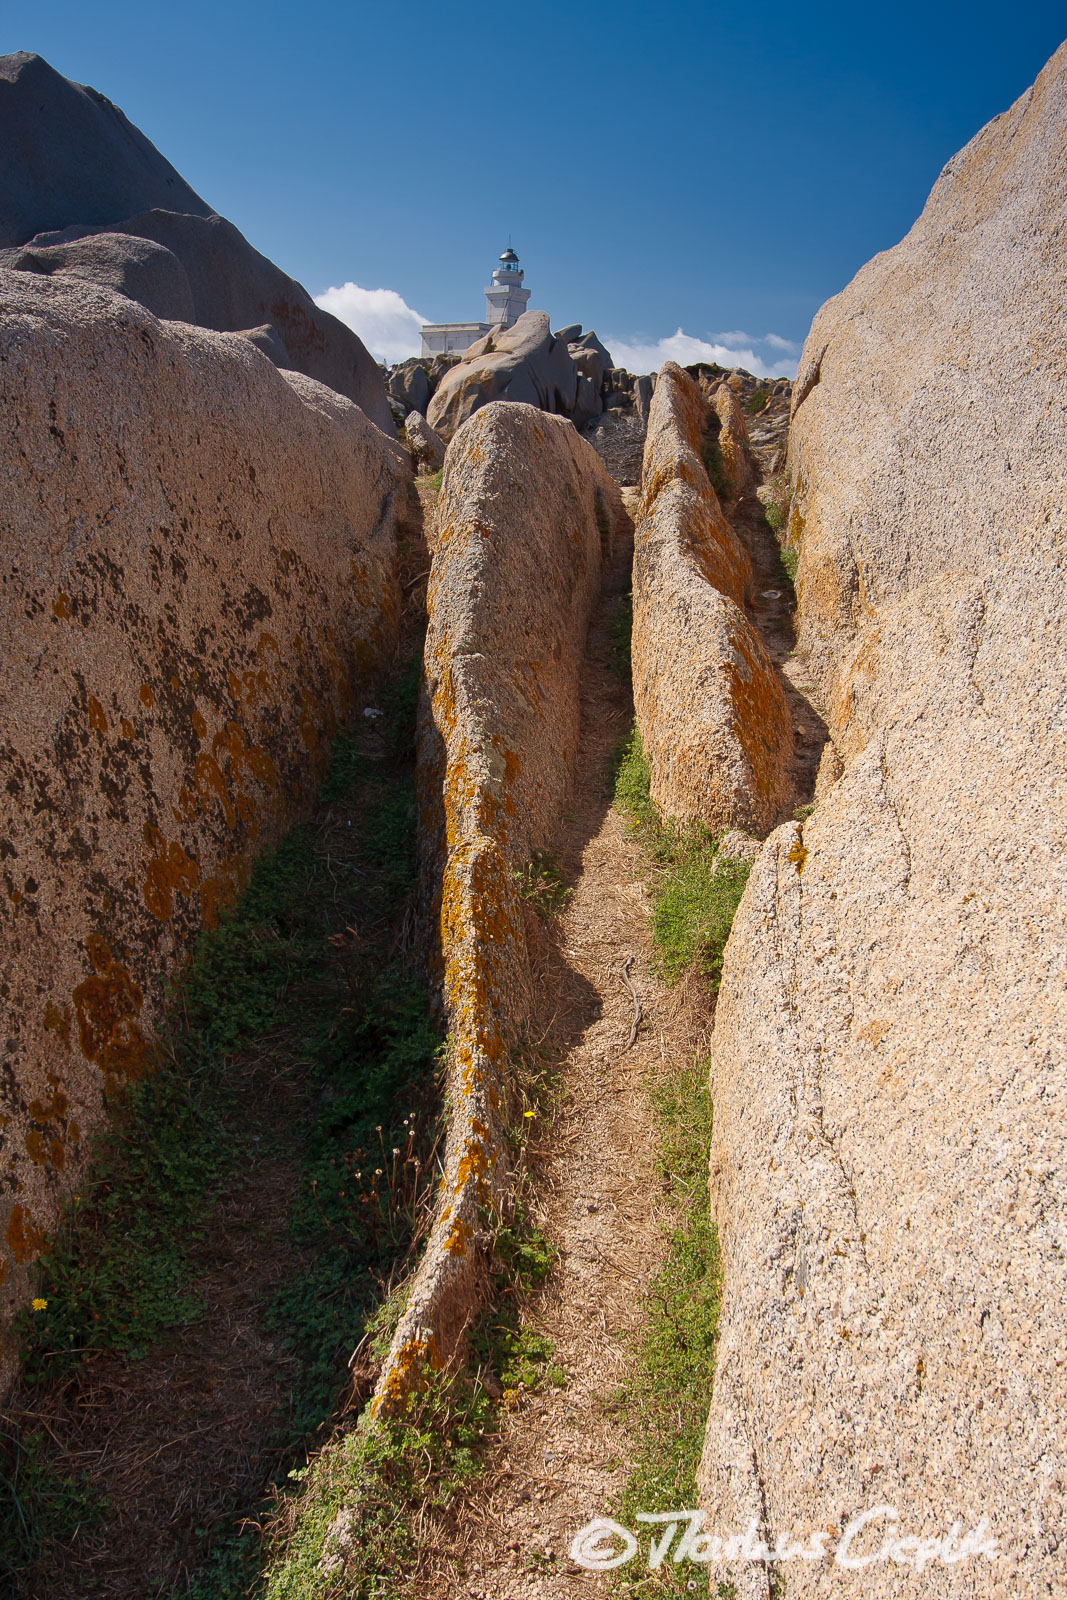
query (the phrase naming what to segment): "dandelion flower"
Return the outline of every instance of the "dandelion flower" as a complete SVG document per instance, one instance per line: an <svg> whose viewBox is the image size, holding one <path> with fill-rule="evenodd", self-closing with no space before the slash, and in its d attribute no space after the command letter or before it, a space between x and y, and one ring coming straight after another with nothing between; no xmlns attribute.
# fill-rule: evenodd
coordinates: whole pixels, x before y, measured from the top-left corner
<svg viewBox="0 0 1067 1600"><path fill-rule="evenodd" d="M41 1298L34 1298L32 1301L32 1309L35 1311L43 1311L47 1309L48 1303L47 1299Z"/></svg>

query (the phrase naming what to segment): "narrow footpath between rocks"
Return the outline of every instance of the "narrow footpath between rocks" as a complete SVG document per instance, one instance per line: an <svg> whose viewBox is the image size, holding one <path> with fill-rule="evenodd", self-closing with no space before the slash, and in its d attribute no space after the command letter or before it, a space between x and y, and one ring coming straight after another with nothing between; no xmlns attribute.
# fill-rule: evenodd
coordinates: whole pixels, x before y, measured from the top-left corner
<svg viewBox="0 0 1067 1600"><path fill-rule="evenodd" d="M624 1410L612 1404L630 1369L634 1341L644 1321L643 1295L664 1255L669 1215L665 1186L655 1170L656 1130L646 1083L659 1062L701 1050L710 1018L685 1001L684 989L670 990L654 975L645 888L648 859L611 803L611 757L633 722L631 692L611 666L609 623L629 579L630 551L610 577L590 633L583 684L582 739L573 811L558 857L573 891L537 973L542 1031L574 1042L560 1063L561 1106L532 1157L533 1220L559 1253L546 1289L527 1308L524 1324L553 1341L553 1361L567 1371L567 1387L522 1394L515 1410L501 1410L502 1429L481 1481L461 1512L451 1545L428 1553L432 1568L413 1592L421 1600L467 1597L510 1600L608 1593L608 1577L579 1568L567 1556L572 1537L591 1517L612 1514L636 1451ZM633 956L629 975L645 1014L636 1042L628 1048L635 1006L623 977L624 962Z"/></svg>

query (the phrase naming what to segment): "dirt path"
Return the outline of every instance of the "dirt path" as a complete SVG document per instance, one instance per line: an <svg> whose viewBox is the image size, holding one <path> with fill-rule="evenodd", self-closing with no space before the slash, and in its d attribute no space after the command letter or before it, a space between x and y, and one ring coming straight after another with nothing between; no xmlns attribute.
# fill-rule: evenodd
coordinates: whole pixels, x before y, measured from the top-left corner
<svg viewBox="0 0 1067 1600"><path fill-rule="evenodd" d="M629 1370L634 1337L644 1321L642 1295L665 1252L666 1190L655 1170L654 1118L646 1087L648 1076L663 1059L694 1051L702 1043L682 1001L653 975L644 883L648 860L610 803L610 755L633 721L629 690L611 668L608 623L628 577L629 561L615 573L590 635L583 691L583 733L573 817L560 849L560 860L574 889L538 975L543 1026L576 1041L561 1063L562 1105L533 1164L534 1219L559 1252L547 1289L528 1310L525 1324L553 1341L556 1362L568 1372L566 1388L524 1394L516 1410L503 1413L503 1427L481 1488L463 1509L456 1537L418 1593L421 1600L454 1600L460 1596L512 1600L606 1593L607 1579L572 1564L567 1553L575 1532L594 1516L609 1515L627 1479L635 1448L624 1412L611 1404ZM626 1049L635 1007L621 970L627 957L634 957L630 977L645 1012L635 1046Z"/></svg>

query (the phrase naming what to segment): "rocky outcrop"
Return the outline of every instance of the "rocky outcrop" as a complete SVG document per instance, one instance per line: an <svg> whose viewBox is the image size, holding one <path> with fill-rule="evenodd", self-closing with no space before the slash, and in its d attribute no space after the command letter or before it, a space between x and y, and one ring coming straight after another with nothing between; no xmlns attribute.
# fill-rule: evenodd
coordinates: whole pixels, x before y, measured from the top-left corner
<svg viewBox="0 0 1067 1600"><path fill-rule="evenodd" d="M432 425L447 439L479 408L498 399L532 404L544 411L569 417L580 428L601 415L611 357L593 332L582 336L579 324L552 335L547 313L528 310L508 330L493 329L468 348L461 362L445 374L437 387L427 414Z"/></svg>
<svg viewBox="0 0 1067 1600"><path fill-rule="evenodd" d="M750 559L724 517L701 458L709 428L707 404L693 380L672 362L661 368L651 405L643 468L641 512L635 536L633 658L635 713L651 771L651 798L664 815L684 821L701 821L714 831L732 827L763 834L779 819L788 788L793 729L773 664L743 609Z"/></svg>
<svg viewBox="0 0 1067 1600"><path fill-rule="evenodd" d="M737 393L724 381L715 390L711 401L720 425L718 441L726 481L731 498L738 499L755 487L756 475L745 418Z"/></svg>
<svg viewBox="0 0 1067 1600"><path fill-rule="evenodd" d="M411 485L406 456L352 402L299 373L279 373L247 339L158 321L127 298L65 277L0 271L0 457L6 487L0 560L0 899L4 1039L2 1264L4 1312L24 1295L29 1266L82 1168L88 1137L104 1120L108 1091L149 1069L164 988L200 926L210 926L243 882L251 861L310 798L333 728L352 713L367 677L391 655L400 605L395 573L396 519Z"/></svg>
<svg viewBox="0 0 1067 1600"><path fill-rule="evenodd" d="M314 303L306 291L250 245L232 224L212 212L141 133L101 94L65 79L38 56L20 53L0 58L0 268L91 280L136 300L161 318L190 322L219 331L257 330L269 323L289 365L355 401L377 425L393 433L381 372L355 333Z"/></svg>
<svg viewBox="0 0 1067 1600"><path fill-rule="evenodd" d="M446 449L445 443L418 411L411 411L405 421L405 436L412 458L415 472L419 474L433 474L443 467Z"/></svg>
<svg viewBox="0 0 1067 1600"><path fill-rule="evenodd" d="M796 385L790 448L802 644L831 703L830 728L844 769L808 822L776 831L755 866L727 951L713 1044L713 1184L725 1267L718 1368L701 1477L710 1526L744 1529L752 1515L771 1531L840 1530L857 1514L886 1507L849 1553L876 1553L896 1535L904 1544L862 1570L864 1595L1040 1596L1062 1589L1067 1465L1062 1356L1067 1332L1063 1255L1067 1241L1067 1007L1062 931L1067 921L1064 566L1067 484L1062 308L1067 287L1067 46L1026 94L948 164L910 235L868 265L815 319ZM971 1530L984 1519L1000 1550L950 1566L935 1552L919 1575L916 1542ZM785 1572L789 1596L841 1595L856 1578L831 1562L796 1561ZM768 1594L765 1572L733 1570L738 1595Z"/></svg>
<svg viewBox="0 0 1067 1600"><path fill-rule="evenodd" d="M421 1371L450 1359L484 1288L485 1212L502 1202L506 1179L504 1131L509 1107L509 1052L521 1038L530 1002L530 967L516 875L537 849L551 847L572 786L579 733L580 676L588 621L599 590L602 553L626 526L618 492L593 451L567 422L524 405L491 404L456 433L448 449L431 579L419 743L420 825L424 880L431 888L450 1041L446 1172L434 1225L377 1391L377 1408L399 1404Z"/></svg>

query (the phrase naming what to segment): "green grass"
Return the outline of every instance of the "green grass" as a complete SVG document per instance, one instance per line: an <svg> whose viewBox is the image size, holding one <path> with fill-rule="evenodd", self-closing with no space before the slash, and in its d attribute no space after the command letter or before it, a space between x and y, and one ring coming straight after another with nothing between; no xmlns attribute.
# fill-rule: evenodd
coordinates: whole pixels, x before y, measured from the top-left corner
<svg viewBox="0 0 1067 1600"><path fill-rule="evenodd" d="M731 499L731 490L726 475L722 453L717 431L713 431L710 425L705 433L701 451L703 462L710 482L717 496L721 500Z"/></svg>
<svg viewBox="0 0 1067 1600"><path fill-rule="evenodd" d="M745 401L744 408L748 415L753 416L759 415L768 405L772 397L770 388L764 389L757 388Z"/></svg>
<svg viewBox="0 0 1067 1600"><path fill-rule="evenodd" d="M550 921L561 913L573 890L566 883L562 868L554 855L547 850L535 850L529 862L514 872L521 896L532 904L542 920Z"/></svg>
<svg viewBox="0 0 1067 1600"><path fill-rule="evenodd" d="M650 1090L658 1123L658 1172L669 1192L673 1217L667 1257L647 1293L647 1321L639 1344L635 1372L619 1400L633 1420L638 1449L616 1516L624 1526L637 1529L636 1512L697 1505L695 1477L701 1454L713 1378L719 1307L720 1264L716 1231L711 1219L707 1180L707 1160L712 1118L706 1060L696 1059L652 1080ZM701 1570L689 1564L680 1568L669 1561L656 1571L621 1568L616 1578L620 1590L686 1596L691 1582L701 1583Z"/></svg>
<svg viewBox="0 0 1067 1600"><path fill-rule="evenodd" d="M295 1164L298 1183L287 1218L299 1265L260 1312L297 1359L295 1379L274 1420L273 1448L293 1452L330 1417L348 1380L347 1357L381 1304L382 1287L427 1216L438 1122L439 1036L430 1018L424 977L397 934L415 889L414 713L420 663L417 651L408 670L380 699L374 750L357 738L338 737L311 824L295 828L256 864L248 887L217 929L200 935L173 998L157 1071L116 1098L111 1125L97 1141L84 1179L39 1267L36 1294L47 1306L19 1317L25 1384L39 1387L70 1375L93 1351L110 1350L135 1363L161 1338L203 1315L195 1280L209 1259L216 1203L242 1170L268 1150ZM0 1549L19 1549L24 1568L64 1536L51 1507L76 1500L76 1485L50 1464L53 1448L36 1443L22 1479L34 1492L0 1499ZM236 1600L256 1578L260 1542L237 1527L203 1550L203 1567L190 1580L196 1600ZM248 1116L241 1062L270 1061L295 1091L282 1118ZM352 831L335 832L334 806L354 808Z"/></svg>
<svg viewBox="0 0 1067 1600"><path fill-rule="evenodd" d="M353 1430L332 1440L306 1470L291 1474L296 1491L274 1525L275 1556L267 1573L265 1600L329 1600L343 1593L345 1600L404 1600L419 1557L418 1523L447 1514L483 1472L487 1449L498 1429L500 1404L513 1405L521 1392L564 1383L567 1375L553 1362L552 1342L521 1325L522 1301L544 1283L554 1261L553 1249L519 1208L512 1223L498 1232L491 1269L491 1306L471 1334L472 1360L468 1369L435 1379L424 1393L413 1397L403 1415L372 1425L365 1413ZM348 1532L344 1571L323 1573L328 1533L343 1510Z"/></svg>
<svg viewBox="0 0 1067 1600"><path fill-rule="evenodd" d="M660 969L669 983L675 983L686 971L695 970L716 989L721 975L724 947L750 871L750 863L719 855L716 840L699 824L685 829L661 819L650 796L650 767L636 726L615 756L614 801L640 835L653 865L649 887L652 910L651 927Z"/></svg>
<svg viewBox="0 0 1067 1600"><path fill-rule="evenodd" d="M20 1578L51 1545L61 1547L73 1540L80 1528L98 1523L106 1511L106 1504L93 1492L84 1474L62 1475L54 1470L43 1432L6 1427L0 1433L0 1579L6 1580L4 1594L17 1594Z"/></svg>
<svg viewBox="0 0 1067 1600"><path fill-rule="evenodd" d="M632 675L633 590L619 598L612 613L609 624L610 652L611 665L614 672L628 683Z"/></svg>

